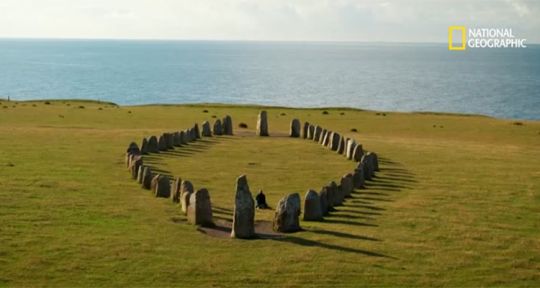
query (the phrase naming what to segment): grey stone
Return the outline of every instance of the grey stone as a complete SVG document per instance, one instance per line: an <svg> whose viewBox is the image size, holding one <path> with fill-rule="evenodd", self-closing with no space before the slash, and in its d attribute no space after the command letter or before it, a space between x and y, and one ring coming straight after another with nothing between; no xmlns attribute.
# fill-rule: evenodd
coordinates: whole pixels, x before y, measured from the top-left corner
<svg viewBox="0 0 540 288"><path fill-rule="evenodd" d="M300 137L300 130L301 124L299 120L297 119L293 119L291 122L290 126L290 130L289 135L290 137L294 137L295 138Z"/></svg>
<svg viewBox="0 0 540 288"><path fill-rule="evenodd" d="M153 182L155 178L155 183L152 183L155 185L153 190L155 197L165 198L169 198L170 196L170 181L168 176L162 175L159 174L154 177Z"/></svg>
<svg viewBox="0 0 540 288"><path fill-rule="evenodd" d="M361 144L357 144L359 145L356 145L353 151L352 158L352 160L357 162L361 161L362 156L364 155L363 148Z"/></svg>
<svg viewBox="0 0 540 288"><path fill-rule="evenodd" d="M201 136L198 124L196 122L193 127L194 139L201 139Z"/></svg>
<svg viewBox="0 0 540 288"><path fill-rule="evenodd" d="M325 147L329 146L331 135L334 132L330 131L327 131L325 134L322 142L321 145Z"/></svg>
<svg viewBox="0 0 540 288"><path fill-rule="evenodd" d="M207 189L202 188L191 194L187 211L187 218L189 223L206 227L210 227L214 226L213 219L211 202L209 193Z"/></svg>
<svg viewBox="0 0 540 288"><path fill-rule="evenodd" d="M213 129L213 134L219 136L223 134L222 131L222 124L220 119L217 119L214 124Z"/></svg>
<svg viewBox="0 0 540 288"><path fill-rule="evenodd" d="M321 127L317 125L317 126L314 127L314 135L313 139L315 142L319 142L319 141L321 137L322 129Z"/></svg>
<svg viewBox="0 0 540 288"><path fill-rule="evenodd" d="M339 145L338 143L337 153L342 154L344 153L346 147L345 142L345 138L342 136L340 136Z"/></svg>
<svg viewBox="0 0 540 288"><path fill-rule="evenodd" d="M133 155L131 160L129 169L132 177L132 179L137 179L137 178L139 167L143 164L143 160L141 155Z"/></svg>
<svg viewBox="0 0 540 288"><path fill-rule="evenodd" d="M318 221L322 220L323 216L322 210L321 209L321 205L320 196L315 191L310 189L307 192L304 199L304 215L303 220L306 221Z"/></svg>
<svg viewBox="0 0 540 288"><path fill-rule="evenodd" d="M353 175L349 173L348 173L341 178L340 187L341 185L341 190L343 194L343 197L351 197L353 189L354 189L353 180Z"/></svg>
<svg viewBox="0 0 540 288"><path fill-rule="evenodd" d="M153 176L150 167L145 166L143 170L143 172L141 186L144 189L150 190L151 188Z"/></svg>
<svg viewBox="0 0 540 288"><path fill-rule="evenodd" d="M337 182L332 181L328 186L329 186L331 192L330 193L332 196L332 201L333 207L342 205L343 199L344 198L340 195L341 191L339 191L338 186L336 183Z"/></svg>
<svg viewBox="0 0 540 288"><path fill-rule="evenodd" d="M140 165L138 169L137 176L137 183L142 184L143 176L144 171L145 167L144 165Z"/></svg>
<svg viewBox="0 0 540 288"><path fill-rule="evenodd" d="M325 138L328 131L326 130L328 129L323 129L321 132L320 138L319 140L319 144L323 144Z"/></svg>
<svg viewBox="0 0 540 288"><path fill-rule="evenodd" d="M281 199L277 204L273 223L273 227L274 231L283 232L295 232L300 230L299 220L299 216L301 212L301 202L300 197L298 193L294 193L286 196Z"/></svg>
<svg viewBox="0 0 540 288"><path fill-rule="evenodd" d="M261 111L258 116L257 126L256 135L259 136L269 136L268 129L268 125L267 112L265 111Z"/></svg>
<svg viewBox="0 0 540 288"><path fill-rule="evenodd" d="M233 125L231 116L227 115L223 118L222 127L222 133L225 135L233 135Z"/></svg>
<svg viewBox="0 0 540 288"><path fill-rule="evenodd" d="M186 131L180 131L180 135L181 145L185 145L189 143L188 138L186 134Z"/></svg>
<svg viewBox="0 0 540 288"><path fill-rule="evenodd" d="M141 148L140 150L141 154L148 154L149 150L148 152L148 140L145 138L143 138Z"/></svg>
<svg viewBox="0 0 540 288"><path fill-rule="evenodd" d="M313 140L314 138L315 128L316 127L310 124L308 128L307 138L310 140Z"/></svg>
<svg viewBox="0 0 540 288"><path fill-rule="evenodd" d="M207 137L211 137L212 135L211 129L210 127L210 123L208 121L204 121L202 125L202 136Z"/></svg>
<svg viewBox="0 0 540 288"><path fill-rule="evenodd" d="M244 174L237 179L236 188L235 203L233 215L233 222L232 226L231 237L236 238L251 238L255 236L254 220L255 214L255 204L247 182L247 178Z"/></svg>
<svg viewBox="0 0 540 288"><path fill-rule="evenodd" d="M166 139L164 135L162 135L159 137L158 144L159 151L165 151L169 148L167 148L167 144Z"/></svg>
<svg viewBox="0 0 540 288"><path fill-rule="evenodd" d="M166 139L167 144L167 148L170 149L174 149L174 135L171 133L166 133L164 134Z"/></svg>
<svg viewBox="0 0 540 288"><path fill-rule="evenodd" d="M182 140L181 142L180 132L174 132L173 134L173 138L174 146L182 146Z"/></svg>
<svg viewBox="0 0 540 288"><path fill-rule="evenodd" d="M177 177L171 184L171 199L173 203L180 203L180 197L181 193L180 192L182 179L179 177Z"/></svg>
<svg viewBox="0 0 540 288"><path fill-rule="evenodd" d="M191 182L187 180L184 180L181 182L180 193L181 211L185 214L187 214L190 198L194 191L194 190L193 186Z"/></svg>
<svg viewBox="0 0 540 288"><path fill-rule="evenodd" d="M151 136L148 141L148 152L151 153L159 153L159 149L158 140L156 137L157 136Z"/></svg>
<svg viewBox="0 0 540 288"><path fill-rule="evenodd" d="M374 152L370 152L372 156L373 165L374 171L380 171L379 168L378 155Z"/></svg>
<svg viewBox="0 0 540 288"><path fill-rule="evenodd" d="M319 193L320 202L321 208L321 213L324 215L328 215L329 211L328 187L327 186L323 186L323 187Z"/></svg>
<svg viewBox="0 0 540 288"><path fill-rule="evenodd" d="M308 137L308 133L310 124L307 122L305 122L303 128L302 133L302 137L305 139L309 138Z"/></svg>
<svg viewBox="0 0 540 288"><path fill-rule="evenodd" d="M356 146L356 143L354 139L350 139L347 141L346 150L346 155L347 159L351 160L352 159L354 150Z"/></svg>
<svg viewBox="0 0 540 288"><path fill-rule="evenodd" d="M140 150L138 146L135 142L131 142L126 150L127 153L132 154L140 154Z"/></svg>
<svg viewBox="0 0 540 288"><path fill-rule="evenodd" d="M341 137L340 137L339 133L334 132L331 134L330 145L330 149L333 151L337 151L339 146Z"/></svg>
<svg viewBox="0 0 540 288"><path fill-rule="evenodd" d="M364 188L365 184L365 178L364 167L364 163L360 163L358 167L354 170L353 177L353 184L354 188L361 189L359 188Z"/></svg>

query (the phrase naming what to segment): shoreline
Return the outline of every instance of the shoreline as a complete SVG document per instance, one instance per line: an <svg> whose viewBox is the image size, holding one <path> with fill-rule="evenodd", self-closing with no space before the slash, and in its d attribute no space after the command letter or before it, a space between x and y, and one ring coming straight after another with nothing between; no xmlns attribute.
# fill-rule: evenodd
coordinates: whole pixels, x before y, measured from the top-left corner
<svg viewBox="0 0 540 288"><path fill-rule="evenodd" d="M382 113L427 115L440 116L465 117L477 117L508 121L540 122L540 119L514 118L509 118L497 117L489 115L469 113L429 111L403 111L381 110L377 110L349 107L332 106L318 107L298 107L274 105L252 104L222 103L205 102L197 103L180 103L176 104L170 103L157 103L145 104L121 105L110 101L106 101L89 99L45 99L17 100L0 98L0 105L2 102L19 103L64 102L89 103L98 104L102 104L126 108L131 107L187 107L212 107L247 108L283 109L292 110L338 110L364 112Z"/></svg>

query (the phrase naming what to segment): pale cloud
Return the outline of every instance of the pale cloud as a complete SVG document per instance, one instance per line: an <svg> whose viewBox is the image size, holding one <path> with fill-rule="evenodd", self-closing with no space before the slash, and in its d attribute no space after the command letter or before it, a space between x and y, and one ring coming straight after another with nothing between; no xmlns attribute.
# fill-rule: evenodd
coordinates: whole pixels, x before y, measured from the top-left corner
<svg viewBox="0 0 540 288"><path fill-rule="evenodd" d="M540 0L459 0L447 1L425 0L277 0L94 0L0 0L0 37L105 38L167 39L277 40L356 41L425 42L446 42L446 28L451 25L461 25L481 27L509 27L518 32L520 37L528 38L530 42L539 42L540 16Z"/></svg>

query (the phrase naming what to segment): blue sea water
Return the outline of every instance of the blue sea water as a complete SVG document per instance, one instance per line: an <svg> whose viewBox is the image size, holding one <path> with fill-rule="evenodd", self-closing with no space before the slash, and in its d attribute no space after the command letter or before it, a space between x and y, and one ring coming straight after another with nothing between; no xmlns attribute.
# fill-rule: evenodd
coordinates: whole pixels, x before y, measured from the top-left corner
<svg viewBox="0 0 540 288"><path fill-rule="evenodd" d="M104 100L124 104L217 102L222 103L241 103L303 107L340 106L392 111L428 111L474 113L506 118L540 119L540 45L530 45L525 49L469 49L463 52L448 50L446 44L387 44L341 43L264 42L174 41L58 40L26 40L2 39L0 43L0 98L10 97L17 100L71 98Z"/></svg>

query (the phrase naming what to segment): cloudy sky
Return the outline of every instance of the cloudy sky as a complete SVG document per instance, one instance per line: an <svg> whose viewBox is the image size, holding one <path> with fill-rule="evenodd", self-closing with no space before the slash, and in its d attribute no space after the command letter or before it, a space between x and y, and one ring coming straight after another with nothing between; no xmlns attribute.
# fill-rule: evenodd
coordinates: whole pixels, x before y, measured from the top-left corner
<svg viewBox="0 0 540 288"><path fill-rule="evenodd" d="M447 27L451 25L464 25L470 27L512 28L516 37L527 38L529 43L540 42L540 1L535 0L319 0L86 0L0 0L0 37L45 38L197 39L244 40L384 41L391 42L447 42Z"/></svg>

